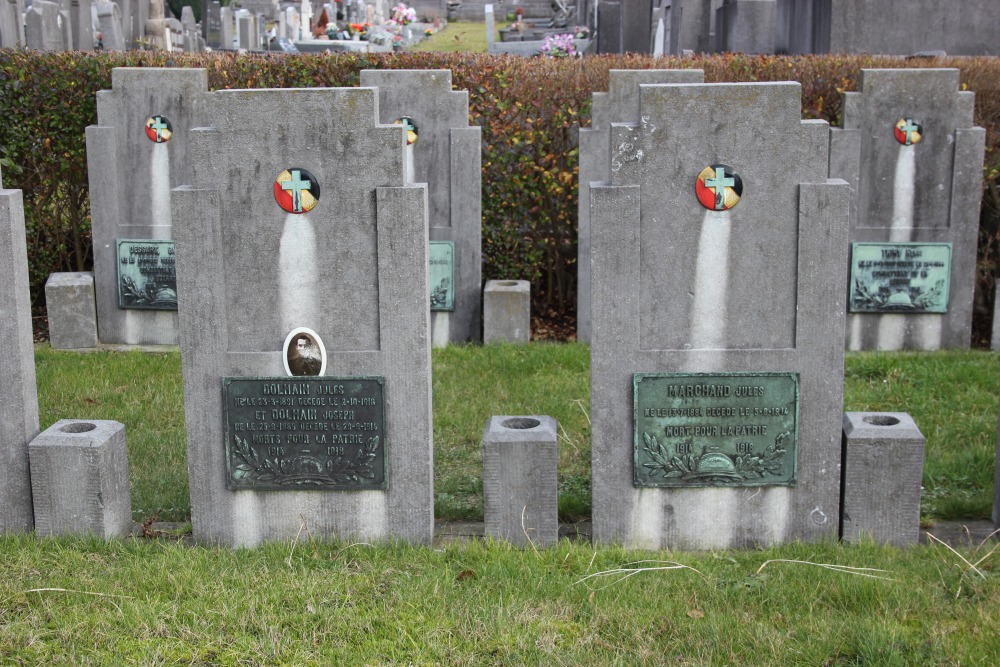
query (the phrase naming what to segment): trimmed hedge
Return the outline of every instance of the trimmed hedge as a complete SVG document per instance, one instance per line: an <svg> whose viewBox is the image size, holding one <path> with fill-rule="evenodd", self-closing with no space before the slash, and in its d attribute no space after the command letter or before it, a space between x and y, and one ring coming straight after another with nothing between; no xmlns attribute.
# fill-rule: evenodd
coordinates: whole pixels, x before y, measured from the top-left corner
<svg viewBox="0 0 1000 667"><path fill-rule="evenodd" d="M798 80L802 84L803 116L840 124L841 92L854 90L862 67L959 67L963 88L976 92L976 122L988 131L978 263L976 342L988 339L1000 246L1000 60L993 58L906 59L866 56L748 56L730 54L681 59L628 55L559 60L455 53L240 55L226 53L176 54L143 51L95 54L78 52L46 53L0 49L0 158L5 186L24 190L32 289L36 305L41 302L44 281L52 271L87 270L92 265L84 127L96 123L95 93L110 86L113 67L207 67L210 88L357 86L361 68L451 68L455 88L469 90L471 122L483 127L483 248L485 277L530 279L538 302L560 312L572 311L575 303L578 125L589 125L591 92L606 90L608 69L649 68L703 68L707 82Z"/></svg>

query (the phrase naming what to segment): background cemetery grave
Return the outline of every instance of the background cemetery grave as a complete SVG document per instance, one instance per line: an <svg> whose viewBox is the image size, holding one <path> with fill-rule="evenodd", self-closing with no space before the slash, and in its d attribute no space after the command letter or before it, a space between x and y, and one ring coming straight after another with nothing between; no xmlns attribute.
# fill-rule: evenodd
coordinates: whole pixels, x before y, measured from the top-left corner
<svg viewBox="0 0 1000 667"><path fill-rule="evenodd" d="M532 283L535 336L562 339L573 336L576 295L577 122L588 127L591 93L608 90L608 70L654 66L649 58L605 56L577 61L499 59L473 54L410 53L323 58L308 55L270 59L222 54L196 55L131 52L93 57L70 52L49 54L3 51L0 55L4 94L0 106L7 121L0 129L0 144L7 185L23 189L31 263L29 269L35 315L44 313L41 287L51 271L86 271L92 266L92 244L87 230L88 194L83 128L96 122L94 93L111 87L110 70L123 66L203 66L208 69L209 89L232 87L296 87L310 85L357 85L361 68L451 68L455 88L470 91L470 123L482 127L483 150L483 242L483 278L529 279ZM906 61L866 56L840 56L825 58L787 58L726 56L656 61L655 67L703 68L706 81L795 80L803 83L803 117L840 122L841 92L856 89L861 67L935 66L959 68L961 87L976 93L975 123L987 130L987 147L977 260L977 279L973 319L973 344L988 345L1000 244L997 240L1000 205L1000 166L997 156L1000 98L993 59L945 59ZM37 109L59 109L66 102L77 112L55 124ZM542 100L533 93L541 87L549 92Z"/></svg>

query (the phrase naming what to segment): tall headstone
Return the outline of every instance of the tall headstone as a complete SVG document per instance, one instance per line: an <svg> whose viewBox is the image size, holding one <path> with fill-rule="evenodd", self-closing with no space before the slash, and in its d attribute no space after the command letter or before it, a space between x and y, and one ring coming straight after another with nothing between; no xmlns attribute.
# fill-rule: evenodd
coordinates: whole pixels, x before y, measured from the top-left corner
<svg viewBox="0 0 1000 667"><path fill-rule="evenodd" d="M122 28L121 11L118 5L112 2L98 2L97 7L97 15L102 38L103 50L108 51L123 51L126 47Z"/></svg>
<svg viewBox="0 0 1000 667"><path fill-rule="evenodd" d="M674 0L671 7L670 28L670 54L680 54L685 51L704 52L710 52L714 46L711 37L712 9L713 0Z"/></svg>
<svg viewBox="0 0 1000 667"><path fill-rule="evenodd" d="M716 52L738 52L750 54L771 54L775 52L775 27L777 7L777 0L726 0L716 11Z"/></svg>
<svg viewBox="0 0 1000 667"><path fill-rule="evenodd" d="M214 0L206 5L206 15L204 29L204 34L206 45L214 49L219 48L223 45L222 38L222 31L221 4L218 0Z"/></svg>
<svg viewBox="0 0 1000 667"><path fill-rule="evenodd" d="M73 49L77 50L90 51L94 49L94 36L92 10L92 0L71 0L71 17Z"/></svg>
<svg viewBox="0 0 1000 667"><path fill-rule="evenodd" d="M100 342L108 344L177 344L177 296L171 216L171 187L192 181L189 150L191 128L203 124L204 98L208 88L206 70L179 68L117 68L112 71L112 90L97 92L98 125L87 127L87 146L94 247L94 269Z"/></svg>
<svg viewBox="0 0 1000 667"><path fill-rule="evenodd" d="M703 70L609 70L608 93L593 93L591 124L589 128L581 128L579 134L580 155L579 168L578 227L577 341L589 342L591 338L591 278L590 255L591 242L589 186L592 181L609 181L611 174L607 158L610 148L611 123L639 123L639 84L702 83L704 79Z"/></svg>
<svg viewBox="0 0 1000 667"><path fill-rule="evenodd" d="M240 9L235 12L237 36L237 45L239 49L246 50L252 50L254 45L254 38L253 34L254 26L253 16L246 10Z"/></svg>
<svg viewBox="0 0 1000 667"><path fill-rule="evenodd" d="M433 343L438 346L456 341L476 341L481 339L482 275L481 228L481 128L469 125L468 92L452 89L450 70L361 70L361 85L379 88L379 122L390 124L408 117L414 141L406 148L412 156L411 182L427 183L431 250L431 270L430 301Z"/></svg>
<svg viewBox="0 0 1000 667"><path fill-rule="evenodd" d="M29 290L25 229L21 191L4 189L0 181L0 268L3 274L0 278L0 376L3 380L3 391L0 405L0 463L0 532L27 532L33 529L33 507L29 471L28 444L39 432L39 423Z"/></svg>
<svg viewBox="0 0 1000 667"><path fill-rule="evenodd" d="M994 476L994 496L992 512L992 516L994 527L1000 529L1000 412L998 412L998 417L996 443L996 452Z"/></svg>
<svg viewBox="0 0 1000 667"><path fill-rule="evenodd" d="M969 348L970 344L985 137L985 130L973 125L974 93L961 91L958 69L893 69L889 70L862 70L859 92L844 94L843 129L831 130L830 176L847 180L852 188L847 344L849 350Z"/></svg>
<svg viewBox="0 0 1000 667"><path fill-rule="evenodd" d="M235 48L234 25L234 18L232 10L228 5L220 9L220 16L221 26L220 30L221 38L221 48L227 50L231 50Z"/></svg>
<svg viewBox="0 0 1000 667"><path fill-rule="evenodd" d="M24 27L24 13L19 0L0 0L0 48L13 48L26 46Z"/></svg>
<svg viewBox="0 0 1000 667"><path fill-rule="evenodd" d="M60 25L60 7L57 3L46 0L36 0L25 13L25 38L28 48L46 51L58 51L65 50L66 46L63 40L63 35Z"/></svg>
<svg viewBox="0 0 1000 667"><path fill-rule="evenodd" d="M828 125L823 121L801 121L799 83L639 85L639 122L611 127L610 185L590 185L593 299L591 386L593 513L595 539L646 548L724 548L836 537L839 518L843 352L839 337L844 325L844 297L838 278L844 271L849 189L844 182L827 180Z"/></svg>
<svg viewBox="0 0 1000 667"><path fill-rule="evenodd" d="M172 191L174 233L177 245L182 364L193 531L197 541L237 546L293 537L305 526L313 536L430 542L433 531L433 498L426 185L406 185L404 127L378 125L376 89L227 90L210 93L208 126L194 130L189 159L194 183Z"/></svg>

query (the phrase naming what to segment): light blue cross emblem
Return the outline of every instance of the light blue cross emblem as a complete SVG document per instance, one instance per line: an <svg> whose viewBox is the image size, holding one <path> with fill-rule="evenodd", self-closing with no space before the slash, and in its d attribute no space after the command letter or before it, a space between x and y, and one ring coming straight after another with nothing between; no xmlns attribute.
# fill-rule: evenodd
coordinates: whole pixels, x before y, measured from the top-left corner
<svg viewBox="0 0 1000 667"><path fill-rule="evenodd" d="M291 180L282 182L282 189L286 191L291 191L293 202L293 212L298 213L302 213L301 192L304 190L311 190L311 186L310 182L301 180L301 175L299 170L291 170Z"/></svg>
<svg viewBox="0 0 1000 667"><path fill-rule="evenodd" d="M726 178L724 169L717 167L715 170L715 177L706 179L704 184L708 188L714 188L715 192L715 210L724 210L725 187L736 185L734 178Z"/></svg>
<svg viewBox="0 0 1000 667"><path fill-rule="evenodd" d="M156 135L156 143L162 143L163 141L161 130L167 129L167 125L163 123L160 117L154 117L151 127L155 131Z"/></svg>
<svg viewBox="0 0 1000 667"><path fill-rule="evenodd" d="M900 128L904 135L905 139L905 145L912 145L911 133L919 131L919 126L915 124L908 118L904 120L904 125Z"/></svg>

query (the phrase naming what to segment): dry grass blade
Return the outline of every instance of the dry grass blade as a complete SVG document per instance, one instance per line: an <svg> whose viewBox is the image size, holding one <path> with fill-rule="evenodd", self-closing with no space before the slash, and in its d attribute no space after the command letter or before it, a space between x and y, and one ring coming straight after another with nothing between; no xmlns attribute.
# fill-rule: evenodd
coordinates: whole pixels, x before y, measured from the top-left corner
<svg viewBox="0 0 1000 667"><path fill-rule="evenodd" d="M598 577L618 577L613 581L605 586L594 589L587 585L592 590L601 590L617 584L639 573L686 569L695 572L707 583L708 579L702 572L690 566L673 561L644 560L632 563L628 565L641 565L647 563L664 563L668 565L655 567L625 567L593 573L578 580L572 585L577 585Z"/></svg>
<svg viewBox="0 0 1000 667"><path fill-rule="evenodd" d="M981 578L986 579L986 575L973 564L955 550L955 549L932 534L928 532L927 536L936 543L945 547L964 563L968 566L968 568L977 573Z"/></svg>
<svg viewBox="0 0 1000 667"><path fill-rule="evenodd" d="M582 399L574 399L573 402L577 404L587 421L588 425L592 425L589 415L584 407L582 403Z"/></svg>
<svg viewBox="0 0 1000 667"><path fill-rule="evenodd" d="M131 596L102 593L90 591L84 591L71 589L57 588L39 588L22 591L24 594L31 593L54 592L59 592L86 595L108 598L135 599Z"/></svg>
<svg viewBox="0 0 1000 667"><path fill-rule="evenodd" d="M870 578L889 581L896 581L895 579L870 573L874 572L887 573L890 571L875 568L857 567L823 563L816 563L808 561L789 559L772 559L764 562L756 572L755 575L759 575L768 564L775 563L788 563L810 565L839 572Z"/></svg>

